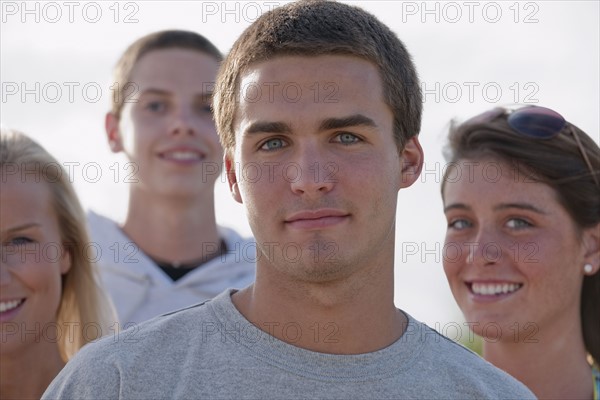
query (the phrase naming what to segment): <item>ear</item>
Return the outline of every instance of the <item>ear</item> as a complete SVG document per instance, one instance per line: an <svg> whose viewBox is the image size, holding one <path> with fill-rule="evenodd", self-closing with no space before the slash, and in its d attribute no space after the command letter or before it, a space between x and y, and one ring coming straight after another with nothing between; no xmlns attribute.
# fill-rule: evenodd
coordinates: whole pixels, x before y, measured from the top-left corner
<svg viewBox="0 0 600 400"><path fill-rule="evenodd" d="M61 257L60 264L60 268L61 276L65 274L70 270L72 266L72 261L71 252L63 243L63 253Z"/></svg>
<svg viewBox="0 0 600 400"><path fill-rule="evenodd" d="M122 139L119 130L119 120L112 112L108 112L105 117L105 129L109 145L112 151L115 153L121 152L123 149Z"/></svg>
<svg viewBox="0 0 600 400"><path fill-rule="evenodd" d="M227 179L230 191L233 197L238 203L242 204L243 202L239 188L237 177L235 169L235 163L232 157L228 151L226 151L224 157L224 161L226 172Z"/></svg>
<svg viewBox="0 0 600 400"><path fill-rule="evenodd" d="M597 274L600 269L600 222L594 226L586 229L583 232L583 242L585 254L584 255L584 260L586 264L591 264L593 268L591 275Z"/></svg>
<svg viewBox="0 0 600 400"><path fill-rule="evenodd" d="M412 185L418 178L421 172L424 160L424 154L417 135L411 137L404 147L402 151L400 160L401 164L401 179L399 188L406 188Z"/></svg>

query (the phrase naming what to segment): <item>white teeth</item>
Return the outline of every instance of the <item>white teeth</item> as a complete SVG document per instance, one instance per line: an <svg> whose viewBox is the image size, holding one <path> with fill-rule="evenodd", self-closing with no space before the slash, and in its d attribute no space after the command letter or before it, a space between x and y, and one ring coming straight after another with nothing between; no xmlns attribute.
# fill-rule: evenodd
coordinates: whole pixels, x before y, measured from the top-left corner
<svg viewBox="0 0 600 400"><path fill-rule="evenodd" d="M496 295L510 293L515 291L521 288L523 284L510 284L506 283L502 284L490 284L474 283L471 285L471 289L475 294L484 295Z"/></svg>
<svg viewBox="0 0 600 400"><path fill-rule="evenodd" d="M197 160L201 159L201 155L195 152L183 151L172 151L174 152L169 152L164 154L165 158L170 158L170 159L186 161L191 160Z"/></svg>
<svg viewBox="0 0 600 400"><path fill-rule="evenodd" d="M4 312L15 308L19 306L24 300L12 300L14 301L0 302L0 312Z"/></svg>

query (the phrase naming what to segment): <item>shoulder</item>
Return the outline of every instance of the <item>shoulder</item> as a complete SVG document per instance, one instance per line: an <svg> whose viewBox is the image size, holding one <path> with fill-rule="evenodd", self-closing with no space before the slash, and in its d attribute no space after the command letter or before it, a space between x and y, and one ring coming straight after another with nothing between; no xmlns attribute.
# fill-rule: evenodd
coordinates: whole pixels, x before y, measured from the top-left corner
<svg viewBox="0 0 600 400"><path fill-rule="evenodd" d="M87 210L86 217L92 239L95 240L100 239L107 236L114 237L120 230L118 226L117 222L105 216L99 214L91 210Z"/></svg>
<svg viewBox="0 0 600 400"><path fill-rule="evenodd" d="M228 248L233 250L237 244L249 245L254 244L252 238L245 237L233 229L231 228L220 225L218 225L217 228L220 235L226 243Z"/></svg>
<svg viewBox="0 0 600 400"><path fill-rule="evenodd" d="M256 243L252 238L244 237L234 230L223 226L218 226L219 233L225 242L227 247L224 257L220 257L221 264L227 264L235 269L239 269L241 273L250 276L251 280L245 283L248 284L252 282L254 278L254 266L255 268L257 250Z"/></svg>
<svg viewBox="0 0 600 400"><path fill-rule="evenodd" d="M197 339L200 326L204 323L215 319L209 309L209 300L132 326L120 332L114 331L97 341L84 346L65 367L48 388L44 396L48 399L63 398L120 398L125 393L146 393L155 386L150 381L156 378L156 372L169 366L178 364L178 360Z"/></svg>
<svg viewBox="0 0 600 400"><path fill-rule="evenodd" d="M490 398L511 398L526 399L535 397L524 385L505 372L497 368L472 351L442 335L426 325L409 317L416 327L411 333L417 336L417 340L422 341L423 346L419 362L424 368L433 365L436 372L435 379L443 386L447 385L462 389L465 398L470 396Z"/></svg>

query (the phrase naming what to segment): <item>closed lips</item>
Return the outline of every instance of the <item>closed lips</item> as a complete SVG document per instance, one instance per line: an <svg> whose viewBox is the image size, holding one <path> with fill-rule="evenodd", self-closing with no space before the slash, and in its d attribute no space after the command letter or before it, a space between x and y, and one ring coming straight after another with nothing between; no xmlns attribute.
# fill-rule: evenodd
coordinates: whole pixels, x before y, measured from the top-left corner
<svg viewBox="0 0 600 400"><path fill-rule="evenodd" d="M301 220L316 220L321 218L334 217L344 217L349 216L349 214L338 210L318 210L314 211L304 211L293 214L284 221L287 222L293 222Z"/></svg>

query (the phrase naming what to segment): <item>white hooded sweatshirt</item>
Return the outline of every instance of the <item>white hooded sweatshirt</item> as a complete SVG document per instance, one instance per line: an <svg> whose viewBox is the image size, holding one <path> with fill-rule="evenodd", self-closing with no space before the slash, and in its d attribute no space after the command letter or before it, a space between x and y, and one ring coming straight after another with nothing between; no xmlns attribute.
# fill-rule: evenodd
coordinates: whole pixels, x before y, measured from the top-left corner
<svg viewBox="0 0 600 400"><path fill-rule="evenodd" d="M227 245L227 252L192 270L175 282L131 240L120 228L115 221L90 211L87 216L90 230L91 242L87 250L89 257L96 261L104 287L114 303L122 330L128 324L141 322L162 314L195 304L214 297L228 288L243 288L254 281L255 273L256 246L254 242L244 239L233 230L219 226L217 230Z"/></svg>

